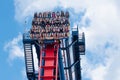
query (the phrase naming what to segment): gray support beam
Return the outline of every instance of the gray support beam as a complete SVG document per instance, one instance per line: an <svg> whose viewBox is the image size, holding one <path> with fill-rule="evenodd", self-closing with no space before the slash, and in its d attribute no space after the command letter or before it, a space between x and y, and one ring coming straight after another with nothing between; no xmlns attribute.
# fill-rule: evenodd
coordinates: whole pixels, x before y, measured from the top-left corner
<svg viewBox="0 0 120 80"><path fill-rule="evenodd" d="M60 80L65 80L64 69L62 60L63 58L62 57L61 50L59 48L58 56L59 68L59 72Z"/></svg>
<svg viewBox="0 0 120 80"><path fill-rule="evenodd" d="M67 48L66 51L66 53L68 65L69 67L71 65L71 61L69 48ZM72 76L72 72L70 67L68 70L69 72L69 80L73 80ZM69 44L69 40L67 38L65 41L65 46L66 48Z"/></svg>
<svg viewBox="0 0 120 80"><path fill-rule="evenodd" d="M76 31L72 31L72 42L76 41L77 39L77 41L73 46L73 56L74 62L79 61L74 67L75 74L75 78L77 78L74 80L81 80L81 68L80 63L81 65L80 58L79 50L78 41L78 36L79 32L78 34L78 28Z"/></svg>

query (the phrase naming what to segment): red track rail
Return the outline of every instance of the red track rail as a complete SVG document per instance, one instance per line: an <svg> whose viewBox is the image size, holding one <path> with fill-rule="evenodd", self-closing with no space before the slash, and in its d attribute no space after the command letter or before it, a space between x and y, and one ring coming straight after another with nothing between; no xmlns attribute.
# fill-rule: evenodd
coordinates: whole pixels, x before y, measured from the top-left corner
<svg viewBox="0 0 120 80"><path fill-rule="evenodd" d="M40 79L45 80L57 80L58 74L58 54L59 44L57 43L53 43L55 44L47 44L45 48L44 49L42 48L41 47L40 60L39 73L38 80L42 80Z"/></svg>

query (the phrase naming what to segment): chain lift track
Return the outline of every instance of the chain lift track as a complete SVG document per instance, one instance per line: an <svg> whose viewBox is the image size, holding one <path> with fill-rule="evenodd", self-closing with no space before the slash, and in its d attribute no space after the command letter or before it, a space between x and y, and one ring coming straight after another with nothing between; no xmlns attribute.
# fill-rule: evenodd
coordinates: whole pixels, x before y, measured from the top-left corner
<svg viewBox="0 0 120 80"><path fill-rule="evenodd" d="M59 43L54 43L52 44L48 44L41 47L40 58L39 75L38 80L57 80L58 76L58 55Z"/></svg>

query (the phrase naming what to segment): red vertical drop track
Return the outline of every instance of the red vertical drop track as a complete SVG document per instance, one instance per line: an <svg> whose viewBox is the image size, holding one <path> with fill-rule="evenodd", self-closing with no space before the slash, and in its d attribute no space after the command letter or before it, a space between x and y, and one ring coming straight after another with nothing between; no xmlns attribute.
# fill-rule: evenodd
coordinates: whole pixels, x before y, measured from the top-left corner
<svg viewBox="0 0 120 80"><path fill-rule="evenodd" d="M40 56L40 60L39 73L38 80L57 80L58 74L58 54L59 44L57 43L53 43L55 44L45 44L47 45L43 48L41 48Z"/></svg>

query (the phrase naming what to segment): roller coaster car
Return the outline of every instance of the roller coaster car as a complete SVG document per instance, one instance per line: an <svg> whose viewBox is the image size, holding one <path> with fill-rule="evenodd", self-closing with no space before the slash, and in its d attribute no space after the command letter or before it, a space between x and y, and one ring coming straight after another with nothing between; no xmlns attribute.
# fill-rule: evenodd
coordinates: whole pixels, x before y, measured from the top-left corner
<svg viewBox="0 0 120 80"><path fill-rule="evenodd" d="M70 25L69 20L69 12L64 13L63 11L59 12L46 12L40 13L42 12L38 13L35 13L34 16L32 23L32 27L30 33L30 37L33 39L44 40L48 39L46 40L59 39L68 38L69 36Z"/></svg>
<svg viewBox="0 0 120 80"><path fill-rule="evenodd" d="M82 34L80 34L78 41L79 48L79 52L81 52L84 56L85 52L85 37L83 32Z"/></svg>

